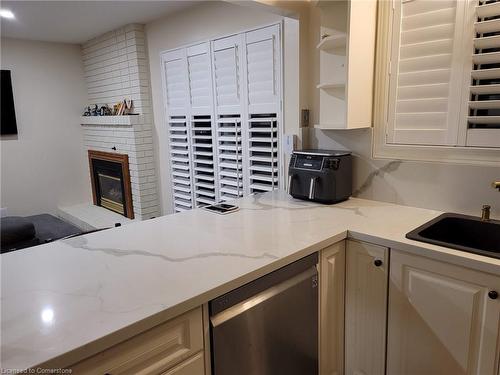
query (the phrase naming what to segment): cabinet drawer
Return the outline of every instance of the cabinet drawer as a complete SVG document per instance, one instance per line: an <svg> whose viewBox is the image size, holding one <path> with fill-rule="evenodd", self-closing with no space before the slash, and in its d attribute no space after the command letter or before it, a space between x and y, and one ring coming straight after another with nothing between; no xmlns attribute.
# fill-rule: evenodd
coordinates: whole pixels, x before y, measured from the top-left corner
<svg viewBox="0 0 500 375"><path fill-rule="evenodd" d="M198 308L183 315L173 319L112 347L71 367L73 374L104 375L104 374L115 375L135 374L140 375L160 374L171 368L180 362L203 349L202 309ZM176 371L171 374L178 374ZM181 370L180 374L185 374Z"/></svg>
<svg viewBox="0 0 500 375"><path fill-rule="evenodd" d="M161 375L205 375L204 363L204 359L203 352L201 352L185 361L164 373Z"/></svg>

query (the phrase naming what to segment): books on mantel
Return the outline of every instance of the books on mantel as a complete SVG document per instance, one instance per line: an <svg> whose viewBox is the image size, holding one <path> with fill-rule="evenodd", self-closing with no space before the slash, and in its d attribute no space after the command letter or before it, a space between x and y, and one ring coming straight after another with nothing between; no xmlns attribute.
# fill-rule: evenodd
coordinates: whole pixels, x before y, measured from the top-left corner
<svg viewBox="0 0 500 375"><path fill-rule="evenodd" d="M135 114L130 112L132 112L133 102L131 99L124 99L124 100L118 103L113 106L113 115L133 115Z"/></svg>

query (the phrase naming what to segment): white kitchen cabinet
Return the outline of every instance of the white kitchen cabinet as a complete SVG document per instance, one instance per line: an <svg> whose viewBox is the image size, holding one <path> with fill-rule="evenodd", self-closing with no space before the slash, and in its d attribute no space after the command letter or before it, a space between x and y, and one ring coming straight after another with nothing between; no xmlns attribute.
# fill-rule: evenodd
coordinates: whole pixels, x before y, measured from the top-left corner
<svg viewBox="0 0 500 375"><path fill-rule="evenodd" d="M205 375L204 352L204 341L202 311L200 307L168 321L101 352L74 365L69 367L74 374L82 375L111 374L109 375L128 374L154 375L158 374L173 375Z"/></svg>
<svg viewBox="0 0 500 375"><path fill-rule="evenodd" d="M344 301L345 257L345 240L321 250L320 256L320 365L320 375L338 375L343 374L344 354Z"/></svg>
<svg viewBox="0 0 500 375"><path fill-rule="evenodd" d="M194 356L175 367L162 374L163 375L205 375L204 366L204 357L202 351Z"/></svg>
<svg viewBox="0 0 500 375"><path fill-rule="evenodd" d="M351 129L371 127L372 123L373 78L375 41L377 2L373 0L365 1L319 1L318 6L321 14L319 38L317 48L319 52L319 61L320 82L316 85L319 92L320 105L319 112L319 123L314 126L320 129Z"/></svg>
<svg viewBox="0 0 500 375"><path fill-rule="evenodd" d="M373 375L385 375L386 322L387 304L387 290L389 261L388 248L363 242L348 240L346 247L346 277L345 342L345 374L350 375L368 374Z"/></svg>
<svg viewBox="0 0 500 375"><path fill-rule="evenodd" d="M499 338L500 326L500 299L495 297L495 292L500 292L500 276L486 273L398 251L392 249L391 254L388 317L387 374L419 375L424 374L462 374L493 375L498 374L500 346Z"/></svg>

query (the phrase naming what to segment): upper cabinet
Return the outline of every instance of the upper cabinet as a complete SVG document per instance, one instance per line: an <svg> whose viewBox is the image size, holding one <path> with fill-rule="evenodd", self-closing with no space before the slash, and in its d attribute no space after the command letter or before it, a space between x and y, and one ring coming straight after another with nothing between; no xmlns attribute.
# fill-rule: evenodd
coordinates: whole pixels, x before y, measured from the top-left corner
<svg viewBox="0 0 500 375"><path fill-rule="evenodd" d="M379 3L375 100L375 139L374 156L408 159L470 162L499 162L499 157L500 138L500 2L487 0L446 0L440 1L418 0L396 0Z"/></svg>
<svg viewBox="0 0 500 375"><path fill-rule="evenodd" d="M367 1L320 1L316 4L320 10L321 17L317 48L319 52L319 81L317 85L320 100L319 123L314 126L321 129L351 129L371 127L372 123L372 101L376 18L377 4L375 0Z"/></svg>

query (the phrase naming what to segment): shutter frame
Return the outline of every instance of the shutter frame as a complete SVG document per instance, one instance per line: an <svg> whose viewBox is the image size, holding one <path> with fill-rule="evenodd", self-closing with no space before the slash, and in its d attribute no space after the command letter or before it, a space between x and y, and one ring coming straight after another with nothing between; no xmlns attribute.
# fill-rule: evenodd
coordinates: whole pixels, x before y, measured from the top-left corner
<svg viewBox="0 0 500 375"><path fill-rule="evenodd" d="M395 1L392 26L393 30L387 132L387 144L440 145L448 146L457 144L460 119L460 111L455 110L461 106L461 88L463 77L463 66L461 57L464 53L461 44L463 33L462 23L466 7L466 2L447 1L433 2L422 0ZM442 85L448 85L447 94ZM441 85L440 90L436 90L436 85Z"/></svg>
<svg viewBox="0 0 500 375"><path fill-rule="evenodd" d="M468 30L473 42L472 48L473 52L470 57L469 66L470 73L468 81L469 85L463 88L467 91L468 100L464 103L467 114L466 122L464 126L465 132L462 136L466 146L479 147L500 147L500 1L488 3L482 0L473 1L474 9L469 9L469 16L474 26Z"/></svg>
<svg viewBox="0 0 500 375"><path fill-rule="evenodd" d="M245 42L246 94L248 102L248 110L245 127L246 149L245 167L247 171L246 184L248 193L255 193L271 191L281 186L281 173L282 157L280 137L282 123L280 115L281 79L280 74L281 68L280 27L276 25L245 33Z"/></svg>

